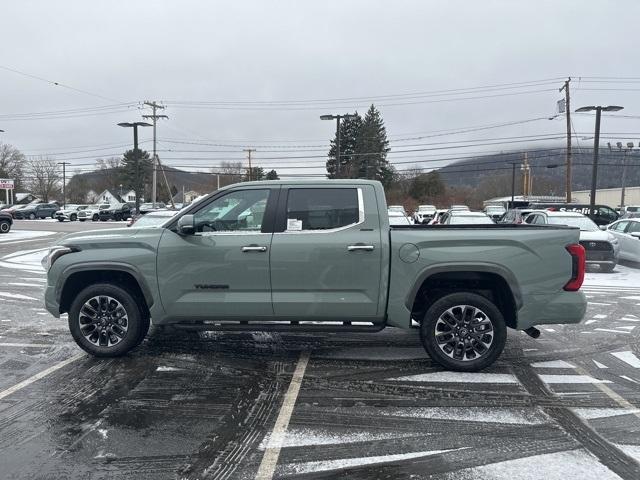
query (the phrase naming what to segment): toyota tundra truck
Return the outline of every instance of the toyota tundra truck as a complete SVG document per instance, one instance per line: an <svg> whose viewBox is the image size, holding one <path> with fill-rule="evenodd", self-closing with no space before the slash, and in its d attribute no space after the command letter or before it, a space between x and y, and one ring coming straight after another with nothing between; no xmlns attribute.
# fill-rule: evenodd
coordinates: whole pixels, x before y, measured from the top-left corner
<svg viewBox="0 0 640 480"><path fill-rule="evenodd" d="M508 328L523 330L535 337L539 333L535 325L579 323L584 316L587 301L579 290L585 273L585 252L579 244L579 229L562 226L513 225L423 225L389 226L384 189L380 182L363 180L304 180L251 182L231 185L202 198L156 228L127 228L74 233L63 238L42 261L48 277L45 298L46 307L56 318L67 312L70 331L78 346L93 355L103 357L121 356L142 343L151 325L189 330L378 332L387 326L415 330L432 360L453 371L478 371L492 364L504 348Z"/></svg>

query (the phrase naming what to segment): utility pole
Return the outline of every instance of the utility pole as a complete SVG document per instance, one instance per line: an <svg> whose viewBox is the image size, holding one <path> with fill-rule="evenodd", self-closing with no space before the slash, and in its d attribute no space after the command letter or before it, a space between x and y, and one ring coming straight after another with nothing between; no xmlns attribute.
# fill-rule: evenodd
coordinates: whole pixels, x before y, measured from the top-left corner
<svg viewBox="0 0 640 480"><path fill-rule="evenodd" d="M58 162L59 165L62 165L63 175L62 191L63 199L63 209L66 208L66 165L67 165L71 164L68 162Z"/></svg>
<svg viewBox="0 0 640 480"><path fill-rule="evenodd" d="M515 178L516 168L517 162L512 162L512 175L511 196L511 204L510 208L515 208L514 204L515 192Z"/></svg>
<svg viewBox="0 0 640 480"><path fill-rule="evenodd" d="M157 109L164 109L165 107L154 102L149 101L145 101L143 105L151 106L153 113L152 115L142 115L143 118L148 119L152 119L153 123L153 161L152 194L152 198L153 208L157 207L156 206L157 196L157 164L158 162L156 150L156 127L157 119L160 118L168 119L168 115L157 115L156 113Z"/></svg>
<svg viewBox="0 0 640 480"><path fill-rule="evenodd" d="M247 152L248 156L249 172L249 181L252 181L253 177L252 173L251 153L256 151L256 149L249 148L247 149L243 149L244 152Z"/></svg>
<svg viewBox="0 0 640 480"><path fill-rule="evenodd" d="M530 195L531 182L530 177L530 167L528 163L527 152L524 152L524 159L523 164L521 168L523 172L523 195L526 197Z"/></svg>
<svg viewBox="0 0 640 480"><path fill-rule="evenodd" d="M572 198L572 142L570 108L570 89L569 85L571 80L570 76L559 90L560 92L565 91L565 106L566 126L567 136L566 159L566 202L571 204Z"/></svg>

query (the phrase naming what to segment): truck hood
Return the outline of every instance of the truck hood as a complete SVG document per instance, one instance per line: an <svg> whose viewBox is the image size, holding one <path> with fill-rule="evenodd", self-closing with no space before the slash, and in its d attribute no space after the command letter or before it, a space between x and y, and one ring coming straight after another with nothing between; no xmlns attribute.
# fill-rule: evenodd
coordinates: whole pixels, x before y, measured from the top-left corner
<svg viewBox="0 0 640 480"><path fill-rule="evenodd" d="M580 241L610 241L611 237L609 233L605 231L580 231Z"/></svg>
<svg viewBox="0 0 640 480"><path fill-rule="evenodd" d="M80 232L76 232L65 236L57 243L60 245L70 246L71 245L84 245L96 242L117 242L123 240L128 240L135 236L142 229L130 228L118 228L116 229L92 230ZM157 235L160 236L162 229L154 229L150 228L145 230L145 233L152 234L152 230L157 230Z"/></svg>

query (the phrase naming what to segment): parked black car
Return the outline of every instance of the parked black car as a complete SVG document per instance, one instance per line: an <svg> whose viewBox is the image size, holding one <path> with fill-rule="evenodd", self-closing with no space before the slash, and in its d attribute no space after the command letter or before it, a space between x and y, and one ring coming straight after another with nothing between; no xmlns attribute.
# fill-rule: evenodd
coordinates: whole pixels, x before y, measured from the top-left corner
<svg viewBox="0 0 640 480"><path fill-rule="evenodd" d="M117 221L124 220L132 216L132 211L130 205L126 203L120 204L111 204L108 209L101 209L99 212L99 217L100 221L115 220Z"/></svg>
<svg viewBox="0 0 640 480"><path fill-rule="evenodd" d="M8 233L10 230L13 223L13 219L11 215L0 211L0 234Z"/></svg>
<svg viewBox="0 0 640 480"><path fill-rule="evenodd" d="M55 214L60 208L57 204L53 203L41 203L39 204L30 205L24 208L17 210L15 210L13 215L15 219L34 219L55 218Z"/></svg>

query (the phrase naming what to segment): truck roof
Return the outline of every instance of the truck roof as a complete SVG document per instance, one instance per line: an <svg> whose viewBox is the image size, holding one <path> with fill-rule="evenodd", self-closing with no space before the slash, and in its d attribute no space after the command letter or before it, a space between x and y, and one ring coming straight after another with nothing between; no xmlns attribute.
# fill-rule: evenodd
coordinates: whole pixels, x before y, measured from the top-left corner
<svg viewBox="0 0 640 480"><path fill-rule="evenodd" d="M224 190L241 185L245 186L248 185L268 186L277 185L315 185L320 184L328 186L333 185L375 185L383 186L380 182L375 180L353 179L324 179L302 179L280 180L266 180L236 183L220 188L220 190Z"/></svg>

